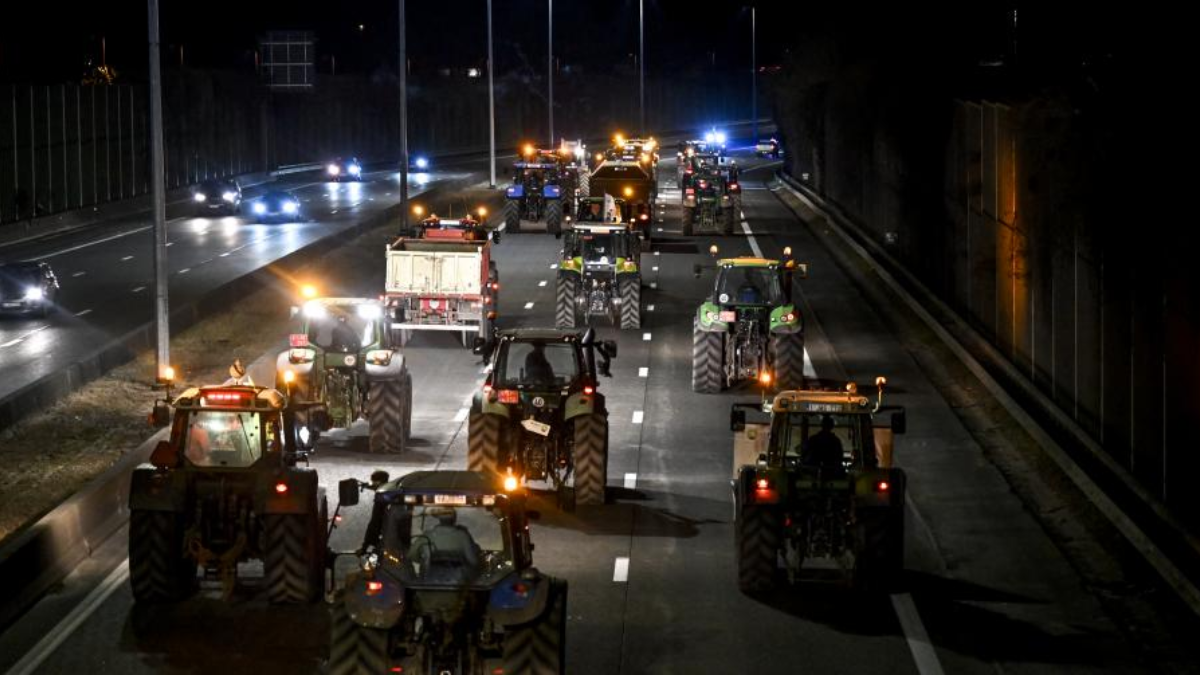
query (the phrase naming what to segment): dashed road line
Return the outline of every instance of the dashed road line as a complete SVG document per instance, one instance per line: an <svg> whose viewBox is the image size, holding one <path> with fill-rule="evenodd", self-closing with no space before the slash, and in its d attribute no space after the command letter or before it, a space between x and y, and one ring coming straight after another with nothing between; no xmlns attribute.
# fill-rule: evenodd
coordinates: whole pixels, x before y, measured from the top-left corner
<svg viewBox="0 0 1200 675"><path fill-rule="evenodd" d="M533 308L534 304L534 302L528 302L524 304L524 309L528 310Z"/></svg>
<svg viewBox="0 0 1200 675"><path fill-rule="evenodd" d="M628 557L616 557L614 565L613 581L617 583L626 583L628 580L630 560Z"/></svg>
<svg viewBox="0 0 1200 675"><path fill-rule="evenodd" d="M86 315L94 311L90 308L89 308L78 312L74 314L77 317L81 317Z"/></svg>
<svg viewBox="0 0 1200 675"><path fill-rule="evenodd" d="M557 270L558 268L558 264L556 263L550 265L550 269L553 270Z"/></svg>
<svg viewBox="0 0 1200 675"><path fill-rule="evenodd" d="M538 284L539 287L544 287L547 285L547 281L545 280L541 280Z"/></svg>
<svg viewBox="0 0 1200 675"><path fill-rule="evenodd" d="M142 291L147 287L144 286L141 286L131 289L131 293L138 293Z"/></svg>
<svg viewBox="0 0 1200 675"><path fill-rule="evenodd" d="M649 313L655 311L655 305L651 304L647 305L646 309Z"/></svg>
<svg viewBox="0 0 1200 675"><path fill-rule="evenodd" d="M128 255L121 258L122 263L123 262L128 261L134 258L134 256L132 255Z"/></svg>
<svg viewBox="0 0 1200 675"><path fill-rule="evenodd" d="M466 419L469 414L469 408L465 407L460 408L453 419L454 423L460 423Z"/></svg>
<svg viewBox="0 0 1200 675"><path fill-rule="evenodd" d="M650 341L652 338L652 334L647 332L648 333L643 333L643 341Z"/></svg>
<svg viewBox="0 0 1200 675"><path fill-rule="evenodd" d="M6 348L23 342L24 338L18 338L8 342L0 344L0 348Z"/></svg>
<svg viewBox="0 0 1200 675"><path fill-rule="evenodd" d="M752 250L755 256L761 258L763 255L761 250L747 221L743 220L741 223L741 227L746 234Z"/></svg>
<svg viewBox="0 0 1200 675"><path fill-rule="evenodd" d="M184 274L190 271L192 269L190 268L182 268L176 273L179 274Z"/></svg>
<svg viewBox="0 0 1200 675"><path fill-rule="evenodd" d="M641 378L648 378L648 367L640 367L638 371L638 376Z"/></svg>
<svg viewBox="0 0 1200 675"><path fill-rule="evenodd" d="M85 271L80 271L73 273L71 276L74 278L82 277L88 273Z"/></svg>
<svg viewBox="0 0 1200 675"><path fill-rule="evenodd" d="M632 424L642 424L644 417L644 412L640 410L633 412L632 419Z"/></svg>
<svg viewBox="0 0 1200 675"><path fill-rule="evenodd" d="M632 490L636 488L637 473L624 473L623 488Z"/></svg>
<svg viewBox="0 0 1200 675"><path fill-rule="evenodd" d="M943 675L943 670L911 595L907 593L891 595L891 600L918 671L922 675Z"/></svg>

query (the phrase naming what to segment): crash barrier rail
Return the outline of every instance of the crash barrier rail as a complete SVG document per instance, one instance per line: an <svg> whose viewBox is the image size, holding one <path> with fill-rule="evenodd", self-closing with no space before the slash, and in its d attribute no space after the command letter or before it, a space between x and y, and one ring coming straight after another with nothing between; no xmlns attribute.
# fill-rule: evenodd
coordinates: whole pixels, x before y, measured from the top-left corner
<svg viewBox="0 0 1200 675"><path fill-rule="evenodd" d="M892 256L840 207L783 171L775 173L783 186L824 218L832 230L848 244L962 362L1033 439L1041 449L1138 552L1193 612L1200 616L1200 541L1169 513L1163 504L1139 485L1136 479L1109 457L1102 447L1010 363L1001 353Z"/></svg>
<svg viewBox="0 0 1200 675"><path fill-rule="evenodd" d="M8 626L93 552L128 520L127 500L131 470L148 457L160 435L156 434L60 505L0 547L0 600L0 630ZM0 420L13 420L26 411L41 409L104 372L133 358L137 352L154 348L155 327L151 321L57 373L43 378L0 402ZM224 310L252 292L277 283L277 276L265 267L228 282L199 299L172 309L171 329L178 332L203 319ZM313 242L274 262L269 268L298 268L324 257L331 249L346 244L360 234L391 222L399 213L398 203L370 216L349 229ZM457 190L470 185L466 179L430 191Z"/></svg>

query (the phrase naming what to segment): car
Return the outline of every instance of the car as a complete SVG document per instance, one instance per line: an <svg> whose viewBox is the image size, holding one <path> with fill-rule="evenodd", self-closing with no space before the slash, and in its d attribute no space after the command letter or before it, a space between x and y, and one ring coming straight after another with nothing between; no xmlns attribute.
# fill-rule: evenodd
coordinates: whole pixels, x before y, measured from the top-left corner
<svg viewBox="0 0 1200 675"><path fill-rule="evenodd" d="M35 313L45 317L53 309L59 286L57 279L49 264L44 262L18 262L12 263L0 264L0 313Z"/></svg>
<svg viewBox="0 0 1200 675"><path fill-rule="evenodd" d="M347 159L338 158L328 163L325 170L328 180L336 182L345 180L354 181L362 181L363 166L354 156Z"/></svg>
<svg viewBox="0 0 1200 675"><path fill-rule="evenodd" d="M213 213L221 213L227 215L233 215L241 212L242 192L240 187L236 181L229 179L212 179L201 183L194 188L192 195L193 201L198 215L207 215Z"/></svg>
<svg viewBox="0 0 1200 675"><path fill-rule="evenodd" d="M424 173L430 171L431 163L428 157L424 155L417 154L415 155L410 155L409 167L409 171L412 172Z"/></svg>
<svg viewBox="0 0 1200 675"><path fill-rule="evenodd" d="M771 137L758 140L755 147L755 154L760 157L765 157L769 156L773 158L777 158L781 156L782 150L780 143L777 138Z"/></svg>
<svg viewBox="0 0 1200 675"><path fill-rule="evenodd" d="M256 222L293 222L299 220L299 200L289 192L280 190L267 192L253 202L251 209Z"/></svg>

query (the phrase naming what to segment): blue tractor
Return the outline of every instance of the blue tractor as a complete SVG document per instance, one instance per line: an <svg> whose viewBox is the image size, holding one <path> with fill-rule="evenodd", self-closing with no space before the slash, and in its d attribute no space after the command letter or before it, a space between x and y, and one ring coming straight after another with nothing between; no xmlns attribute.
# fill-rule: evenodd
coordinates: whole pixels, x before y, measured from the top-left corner
<svg viewBox="0 0 1200 675"><path fill-rule="evenodd" d="M535 158L515 162L513 166L513 184L506 188L504 210L505 228L507 232L520 232L523 221L536 222L545 220L547 233L556 235L561 233L564 203L562 198L564 190L558 162Z"/></svg>

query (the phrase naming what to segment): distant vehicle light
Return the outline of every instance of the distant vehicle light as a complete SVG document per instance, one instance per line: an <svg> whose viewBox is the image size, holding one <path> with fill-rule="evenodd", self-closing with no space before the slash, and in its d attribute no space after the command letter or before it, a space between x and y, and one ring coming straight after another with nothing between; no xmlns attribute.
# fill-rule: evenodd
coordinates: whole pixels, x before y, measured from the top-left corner
<svg viewBox="0 0 1200 675"><path fill-rule="evenodd" d="M886 481L880 481L876 484L875 488L877 492L887 492L890 488L890 484Z"/></svg>
<svg viewBox="0 0 1200 675"><path fill-rule="evenodd" d="M39 301L44 299L44 292L42 288L38 287L30 287L25 290L24 298L25 300L34 301Z"/></svg>
<svg viewBox="0 0 1200 675"><path fill-rule="evenodd" d="M351 164L348 168L349 173L356 176L360 175L362 170L360 165L356 164Z"/></svg>
<svg viewBox="0 0 1200 675"><path fill-rule="evenodd" d="M327 173L332 176L336 176L340 174L340 167L335 164L329 164L327 167Z"/></svg>
<svg viewBox="0 0 1200 675"><path fill-rule="evenodd" d="M414 163L418 169L427 169L429 164L428 159L424 157L417 157Z"/></svg>
<svg viewBox="0 0 1200 675"><path fill-rule="evenodd" d="M716 143L723 145L727 142L727 135L723 132L716 132L715 139Z"/></svg>
<svg viewBox="0 0 1200 675"><path fill-rule="evenodd" d="M202 203L206 201L207 197L204 193L195 193L194 200L199 203Z"/></svg>
<svg viewBox="0 0 1200 675"><path fill-rule="evenodd" d="M236 197L236 193L229 191L222 193L223 200L231 203L235 201Z"/></svg>
<svg viewBox="0 0 1200 675"><path fill-rule="evenodd" d="M285 201L282 205L282 209L284 213L293 214L297 212L298 206L296 202L292 201Z"/></svg>
<svg viewBox="0 0 1200 675"><path fill-rule="evenodd" d="M255 214L261 215L266 213L266 206L263 202L258 202L253 205L253 210Z"/></svg>

